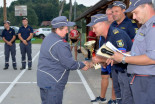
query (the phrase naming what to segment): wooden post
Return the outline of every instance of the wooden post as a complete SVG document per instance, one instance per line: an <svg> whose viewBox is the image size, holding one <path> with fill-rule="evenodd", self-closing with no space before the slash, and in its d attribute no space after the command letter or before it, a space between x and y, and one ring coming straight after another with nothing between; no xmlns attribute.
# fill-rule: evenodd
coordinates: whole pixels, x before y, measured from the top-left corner
<svg viewBox="0 0 155 104"><path fill-rule="evenodd" d="M4 21L8 20L7 19L7 13L6 4L6 0L4 0L4 2L3 13Z"/></svg>

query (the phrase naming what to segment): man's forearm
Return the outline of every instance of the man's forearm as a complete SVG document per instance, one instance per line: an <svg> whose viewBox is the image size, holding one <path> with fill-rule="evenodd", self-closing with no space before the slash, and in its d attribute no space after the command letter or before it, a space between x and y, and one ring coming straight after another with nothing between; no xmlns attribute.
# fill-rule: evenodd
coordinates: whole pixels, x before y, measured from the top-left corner
<svg viewBox="0 0 155 104"><path fill-rule="evenodd" d="M33 33L30 33L30 36L25 40L27 41L31 40L32 36L33 38Z"/></svg>
<svg viewBox="0 0 155 104"><path fill-rule="evenodd" d="M12 43L16 38L16 36L13 36L13 37L10 42Z"/></svg>
<svg viewBox="0 0 155 104"><path fill-rule="evenodd" d="M22 41L24 41L24 40L21 36L21 34L18 34L18 38Z"/></svg>
<svg viewBox="0 0 155 104"><path fill-rule="evenodd" d="M8 42L3 36L3 40L6 44Z"/></svg>
<svg viewBox="0 0 155 104"><path fill-rule="evenodd" d="M145 55L140 55L142 56L130 56L125 58L125 62L130 64L143 65L148 65L155 64L155 60L150 59L149 57Z"/></svg>

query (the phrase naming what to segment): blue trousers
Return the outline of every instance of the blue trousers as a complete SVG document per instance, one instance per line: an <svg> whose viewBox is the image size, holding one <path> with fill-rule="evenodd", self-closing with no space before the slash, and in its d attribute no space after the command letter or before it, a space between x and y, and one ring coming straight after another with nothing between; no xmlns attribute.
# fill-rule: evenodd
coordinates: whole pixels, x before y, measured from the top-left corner
<svg viewBox="0 0 155 104"><path fill-rule="evenodd" d="M136 104L155 104L155 76L146 76L148 77L144 76L146 77L142 76L136 76L134 80L133 79L133 84L130 85L132 91L134 102ZM132 80L133 76L129 77L132 78L129 80Z"/></svg>
<svg viewBox="0 0 155 104"><path fill-rule="evenodd" d="M32 59L31 52L32 54L31 49L31 43L29 40L28 45L25 45L25 44L21 42L20 45L21 54L22 58L21 56L22 62L22 67L25 68L26 66L26 55L27 53L28 61L28 67L32 67Z"/></svg>
<svg viewBox="0 0 155 104"><path fill-rule="evenodd" d="M124 104L134 104L133 99L132 90L131 92L130 84L130 80L128 76L127 75L126 69L125 72L121 73L123 72L118 72L118 81L120 86L121 92L121 99L122 99L121 103Z"/></svg>
<svg viewBox="0 0 155 104"><path fill-rule="evenodd" d="M121 99L121 92L120 85L118 81L118 71L114 69L111 70L111 71L113 83L113 85L115 93L117 99Z"/></svg>
<svg viewBox="0 0 155 104"><path fill-rule="evenodd" d="M11 47L10 45L9 47L9 45L5 43L4 48L5 48L4 51L5 49L4 55L5 53L5 67L8 67L9 65L9 60L10 54L11 52L12 59L12 63L13 67L16 67L16 56L15 58L16 54L16 45L14 42Z"/></svg>
<svg viewBox="0 0 155 104"><path fill-rule="evenodd" d="M53 84L52 86L44 88L40 88L40 94L42 102L42 104L62 104L63 94L64 88L65 90L65 85L61 84L63 85L57 84Z"/></svg>

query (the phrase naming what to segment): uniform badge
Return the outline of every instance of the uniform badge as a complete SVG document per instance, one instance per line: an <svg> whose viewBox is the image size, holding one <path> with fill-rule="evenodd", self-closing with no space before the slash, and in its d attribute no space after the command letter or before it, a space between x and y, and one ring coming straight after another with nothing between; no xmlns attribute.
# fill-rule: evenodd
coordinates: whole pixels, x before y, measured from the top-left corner
<svg viewBox="0 0 155 104"><path fill-rule="evenodd" d="M131 20L132 23L136 23L135 20Z"/></svg>
<svg viewBox="0 0 155 104"><path fill-rule="evenodd" d="M121 27L121 29L127 29L125 27Z"/></svg>
<svg viewBox="0 0 155 104"><path fill-rule="evenodd" d="M119 33L120 32L116 29L114 29L113 32L115 34Z"/></svg>
<svg viewBox="0 0 155 104"><path fill-rule="evenodd" d="M124 45L124 43L122 39L117 41L116 40L117 44L118 47L123 47Z"/></svg>
<svg viewBox="0 0 155 104"><path fill-rule="evenodd" d="M11 34L12 32L13 31L8 32Z"/></svg>
<svg viewBox="0 0 155 104"><path fill-rule="evenodd" d="M142 33L140 33L141 36L146 36Z"/></svg>
<svg viewBox="0 0 155 104"><path fill-rule="evenodd" d="M155 23L154 22L152 27L155 27Z"/></svg>
<svg viewBox="0 0 155 104"><path fill-rule="evenodd" d="M139 28L135 28L135 33L137 33L138 29Z"/></svg>
<svg viewBox="0 0 155 104"><path fill-rule="evenodd" d="M27 30L30 31L30 29Z"/></svg>
<svg viewBox="0 0 155 104"><path fill-rule="evenodd" d="M128 4L131 5L133 3L131 2Z"/></svg>

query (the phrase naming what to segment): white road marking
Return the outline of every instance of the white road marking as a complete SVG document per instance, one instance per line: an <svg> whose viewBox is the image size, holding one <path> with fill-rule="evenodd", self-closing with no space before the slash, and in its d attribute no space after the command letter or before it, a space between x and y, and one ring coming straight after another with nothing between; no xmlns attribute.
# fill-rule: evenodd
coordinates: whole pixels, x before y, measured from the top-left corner
<svg viewBox="0 0 155 104"><path fill-rule="evenodd" d="M79 75L82 82L91 100L94 100L95 98L95 96L88 84L86 80L80 70L77 70L78 75ZM98 102L94 102L93 104L100 104Z"/></svg>
<svg viewBox="0 0 155 104"><path fill-rule="evenodd" d="M15 85L22 76L26 71L28 68L28 66L26 66L26 69L21 72L13 81L12 83L11 81L11 84L9 86L3 93L0 97L0 104L2 103L2 102L5 98ZM40 52L39 52L33 57L32 62L36 59Z"/></svg>
<svg viewBox="0 0 155 104"><path fill-rule="evenodd" d="M37 84L37 82L17 82L14 84ZM67 84L84 84L81 82L67 82ZM0 84L11 84L13 82L0 82Z"/></svg>
<svg viewBox="0 0 155 104"><path fill-rule="evenodd" d="M1 57L5 56L4 55L4 51L3 53L2 51L0 54L2 54L3 54L3 55L1 55L0 56ZM17 47L16 50L17 50L21 47Z"/></svg>

